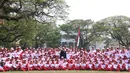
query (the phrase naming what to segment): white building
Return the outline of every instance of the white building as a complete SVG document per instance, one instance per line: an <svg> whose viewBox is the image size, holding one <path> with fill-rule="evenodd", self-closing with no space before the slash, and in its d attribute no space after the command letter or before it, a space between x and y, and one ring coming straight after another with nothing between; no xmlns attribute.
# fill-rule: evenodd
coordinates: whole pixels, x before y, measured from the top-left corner
<svg viewBox="0 0 130 73"><path fill-rule="evenodd" d="M77 38L65 38L64 36L68 34L63 31L60 31L61 35L62 35L61 40L61 46L63 47L67 46L65 47L71 47L75 48L76 41L74 40ZM74 34L70 34L76 36L77 34L75 32Z"/></svg>

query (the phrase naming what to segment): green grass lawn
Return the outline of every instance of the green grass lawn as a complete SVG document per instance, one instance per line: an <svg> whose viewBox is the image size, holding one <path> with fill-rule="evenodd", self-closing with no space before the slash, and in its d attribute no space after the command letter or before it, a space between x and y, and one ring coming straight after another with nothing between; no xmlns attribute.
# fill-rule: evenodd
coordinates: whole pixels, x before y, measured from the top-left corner
<svg viewBox="0 0 130 73"><path fill-rule="evenodd" d="M84 71L80 70L78 71L75 70L71 71L14 71L2 72L5 73L130 73L130 72L122 71L124 72L112 71Z"/></svg>

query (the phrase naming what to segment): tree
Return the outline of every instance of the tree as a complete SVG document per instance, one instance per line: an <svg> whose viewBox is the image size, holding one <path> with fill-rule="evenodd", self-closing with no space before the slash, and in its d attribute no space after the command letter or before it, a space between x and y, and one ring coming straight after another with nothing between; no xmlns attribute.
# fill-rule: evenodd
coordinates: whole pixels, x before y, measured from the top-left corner
<svg viewBox="0 0 130 73"><path fill-rule="evenodd" d="M60 42L60 32L59 28L54 25L50 24L39 24L38 26L38 30L35 37L35 47L42 47L44 43L48 43L46 44L50 47L58 47Z"/></svg>
<svg viewBox="0 0 130 73"><path fill-rule="evenodd" d="M16 45L16 42L22 39L22 40L26 38L26 41L28 39L29 41L29 38L32 38L35 30L35 25L36 25L33 20L21 20L20 22L9 20L11 21L5 21L5 24L0 25L0 31L1 29L0 34L0 41L1 43L0 44L3 46L9 47L10 46ZM13 45L8 45L11 44Z"/></svg>
<svg viewBox="0 0 130 73"><path fill-rule="evenodd" d="M47 29L42 26L44 28L40 28L38 24L40 23L45 24L52 24L54 25L56 20L62 19L66 18L67 14L66 9L67 11L68 6L65 2L64 0L0 0L0 33L0 45L5 46L10 46L15 45L15 43L19 40L21 45L30 46L34 45L35 41L35 38L38 33L39 35L39 32L37 32L37 29L45 29L49 31L52 28ZM56 33L56 30L54 30L55 32L53 33ZM45 36L43 37L47 37L49 36ZM53 31L52 29L51 33ZM46 26L47 28L47 25Z"/></svg>
<svg viewBox="0 0 130 73"><path fill-rule="evenodd" d="M67 24L69 23L60 25L60 28L62 32L63 30L66 34L63 35L62 38L71 39L75 38L75 37L74 33L72 29L73 29L72 24Z"/></svg>
<svg viewBox="0 0 130 73"><path fill-rule="evenodd" d="M62 18L66 17L67 11L66 13L66 8L69 6L67 5L66 4L64 0L0 0L0 19L9 20L19 21L20 19L31 18L41 21L45 22L50 21L48 22L53 21L55 21L57 19L64 19Z"/></svg>
<svg viewBox="0 0 130 73"><path fill-rule="evenodd" d="M129 18L125 16L112 16L114 17L109 17L97 22L98 23L94 26L99 29L101 30L97 31L103 35L106 35L108 37L112 37L112 39L114 39L118 41L120 45L124 46L128 48L130 45L130 18Z"/></svg>
<svg viewBox="0 0 130 73"><path fill-rule="evenodd" d="M80 39L81 43L81 47L82 47L86 48L84 47L88 48L91 42L95 40L97 35L96 32L97 31L93 28L93 24L94 22L93 21L89 19L87 20L83 20L77 19L79 20L74 20L70 21L66 24L60 26L62 31L66 31L64 32L71 34L71 31L73 33L77 33L78 27L80 27L81 31L81 41ZM76 39L76 36L75 37Z"/></svg>

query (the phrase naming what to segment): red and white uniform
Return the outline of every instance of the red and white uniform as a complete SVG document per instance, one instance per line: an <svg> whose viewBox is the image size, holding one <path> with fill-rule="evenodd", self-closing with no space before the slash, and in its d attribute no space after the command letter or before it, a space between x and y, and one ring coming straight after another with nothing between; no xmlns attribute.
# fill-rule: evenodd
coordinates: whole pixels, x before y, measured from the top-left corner
<svg viewBox="0 0 130 73"><path fill-rule="evenodd" d="M81 63L81 69L84 70L86 69L86 63Z"/></svg>
<svg viewBox="0 0 130 73"><path fill-rule="evenodd" d="M113 69L117 71L119 71L119 68L117 63L116 63L114 64L113 65Z"/></svg>
<svg viewBox="0 0 130 73"><path fill-rule="evenodd" d="M74 70L75 66L73 62L74 62L72 59L70 60L68 60L68 64L67 65L69 70Z"/></svg>
<svg viewBox="0 0 130 73"><path fill-rule="evenodd" d="M62 70L66 70L67 68L67 61L65 61L61 64L60 65L60 69Z"/></svg>
<svg viewBox="0 0 130 73"><path fill-rule="evenodd" d="M60 64L59 66L59 61L56 61L55 65L55 69L57 70L61 69L59 68Z"/></svg>
<svg viewBox="0 0 130 73"><path fill-rule="evenodd" d="M75 66L74 63L68 63L68 69L70 70L74 70Z"/></svg>
<svg viewBox="0 0 130 73"><path fill-rule="evenodd" d="M55 64L53 60L50 65L52 71L53 70L55 69Z"/></svg>
<svg viewBox="0 0 130 73"><path fill-rule="evenodd" d="M46 64L45 62L44 68L45 70L49 70L50 68L49 62L48 60Z"/></svg>
<svg viewBox="0 0 130 73"><path fill-rule="evenodd" d="M42 62L44 61L42 61L38 63L39 70L43 70L44 68L44 64L46 64Z"/></svg>
<svg viewBox="0 0 130 73"><path fill-rule="evenodd" d="M104 62L102 65L101 63L101 68L102 70L106 70L107 68L107 66Z"/></svg>
<svg viewBox="0 0 130 73"><path fill-rule="evenodd" d="M33 64L33 69L36 70L38 69L38 64L36 63Z"/></svg>
<svg viewBox="0 0 130 73"><path fill-rule="evenodd" d="M12 62L6 62L4 68L5 71L11 70L12 66Z"/></svg>
<svg viewBox="0 0 130 73"><path fill-rule="evenodd" d="M113 66L111 62L107 65L107 70L110 71L112 71L113 67L112 69Z"/></svg>
<svg viewBox="0 0 130 73"><path fill-rule="evenodd" d="M77 62L75 64L75 70L79 70L80 68L80 64L81 63Z"/></svg>
<svg viewBox="0 0 130 73"><path fill-rule="evenodd" d="M28 70L33 70L33 63L31 61L28 65Z"/></svg>
<svg viewBox="0 0 130 73"><path fill-rule="evenodd" d="M100 70L100 69L99 65L101 64L96 63L95 65L94 63L94 67L95 69L93 70Z"/></svg>
<svg viewBox="0 0 130 73"><path fill-rule="evenodd" d="M120 71L123 70L125 69L123 69L123 65L124 64L120 63L119 62L118 67Z"/></svg>
<svg viewBox="0 0 130 73"><path fill-rule="evenodd" d="M126 64L126 70L129 71L130 71L130 64Z"/></svg>
<svg viewBox="0 0 130 73"><path fill-rule="evenodd" d="M20 69L20 65L19 62L17 62L13 64L13 68L16 70L19 70Z"/></svg>
<svg viewBox="0 0 130 73"><path fill-rule="evenodd" d="M24 71L28 70L26 62L22 62L24 63L21 63L21 70Z"/></svg>
<svg viewBox="0 0 130 73"><path fill-rule="evenodd" d="M0 71L4 72L2 71L4 71L4 67L0 66Z"/></svg>
<svg viewBox="0 0 130 73"><path fill-rule="evenodd" d="M91 63L89 63L88 66L91 71L93 68L93 64Z"/></svg>

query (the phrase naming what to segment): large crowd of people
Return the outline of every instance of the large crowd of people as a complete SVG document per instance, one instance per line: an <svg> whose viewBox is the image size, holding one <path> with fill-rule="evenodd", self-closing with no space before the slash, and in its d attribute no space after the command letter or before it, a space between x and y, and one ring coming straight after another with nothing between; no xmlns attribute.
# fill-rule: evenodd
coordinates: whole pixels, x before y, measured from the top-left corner
<svg viewBox="0 0 130 73"><path fill-rule="evenodd" d="M21 47L17 47L19 48L10 48L12 49L2 48L0 50L0 71L10 71L19 70L24 71L41 70L97 70L114 71L130 71L130 50L128 49L123 48L123 49L116 48L116 49L111 48L107 49L99 50L95 50L77 49L63 48L64 51L66 51L66 57L65 59L62 55L60 58L60 55L61 49L57 48L37 48L39 49L29 48L29 49L27 48L23 50L22 51Z"/></svg>

